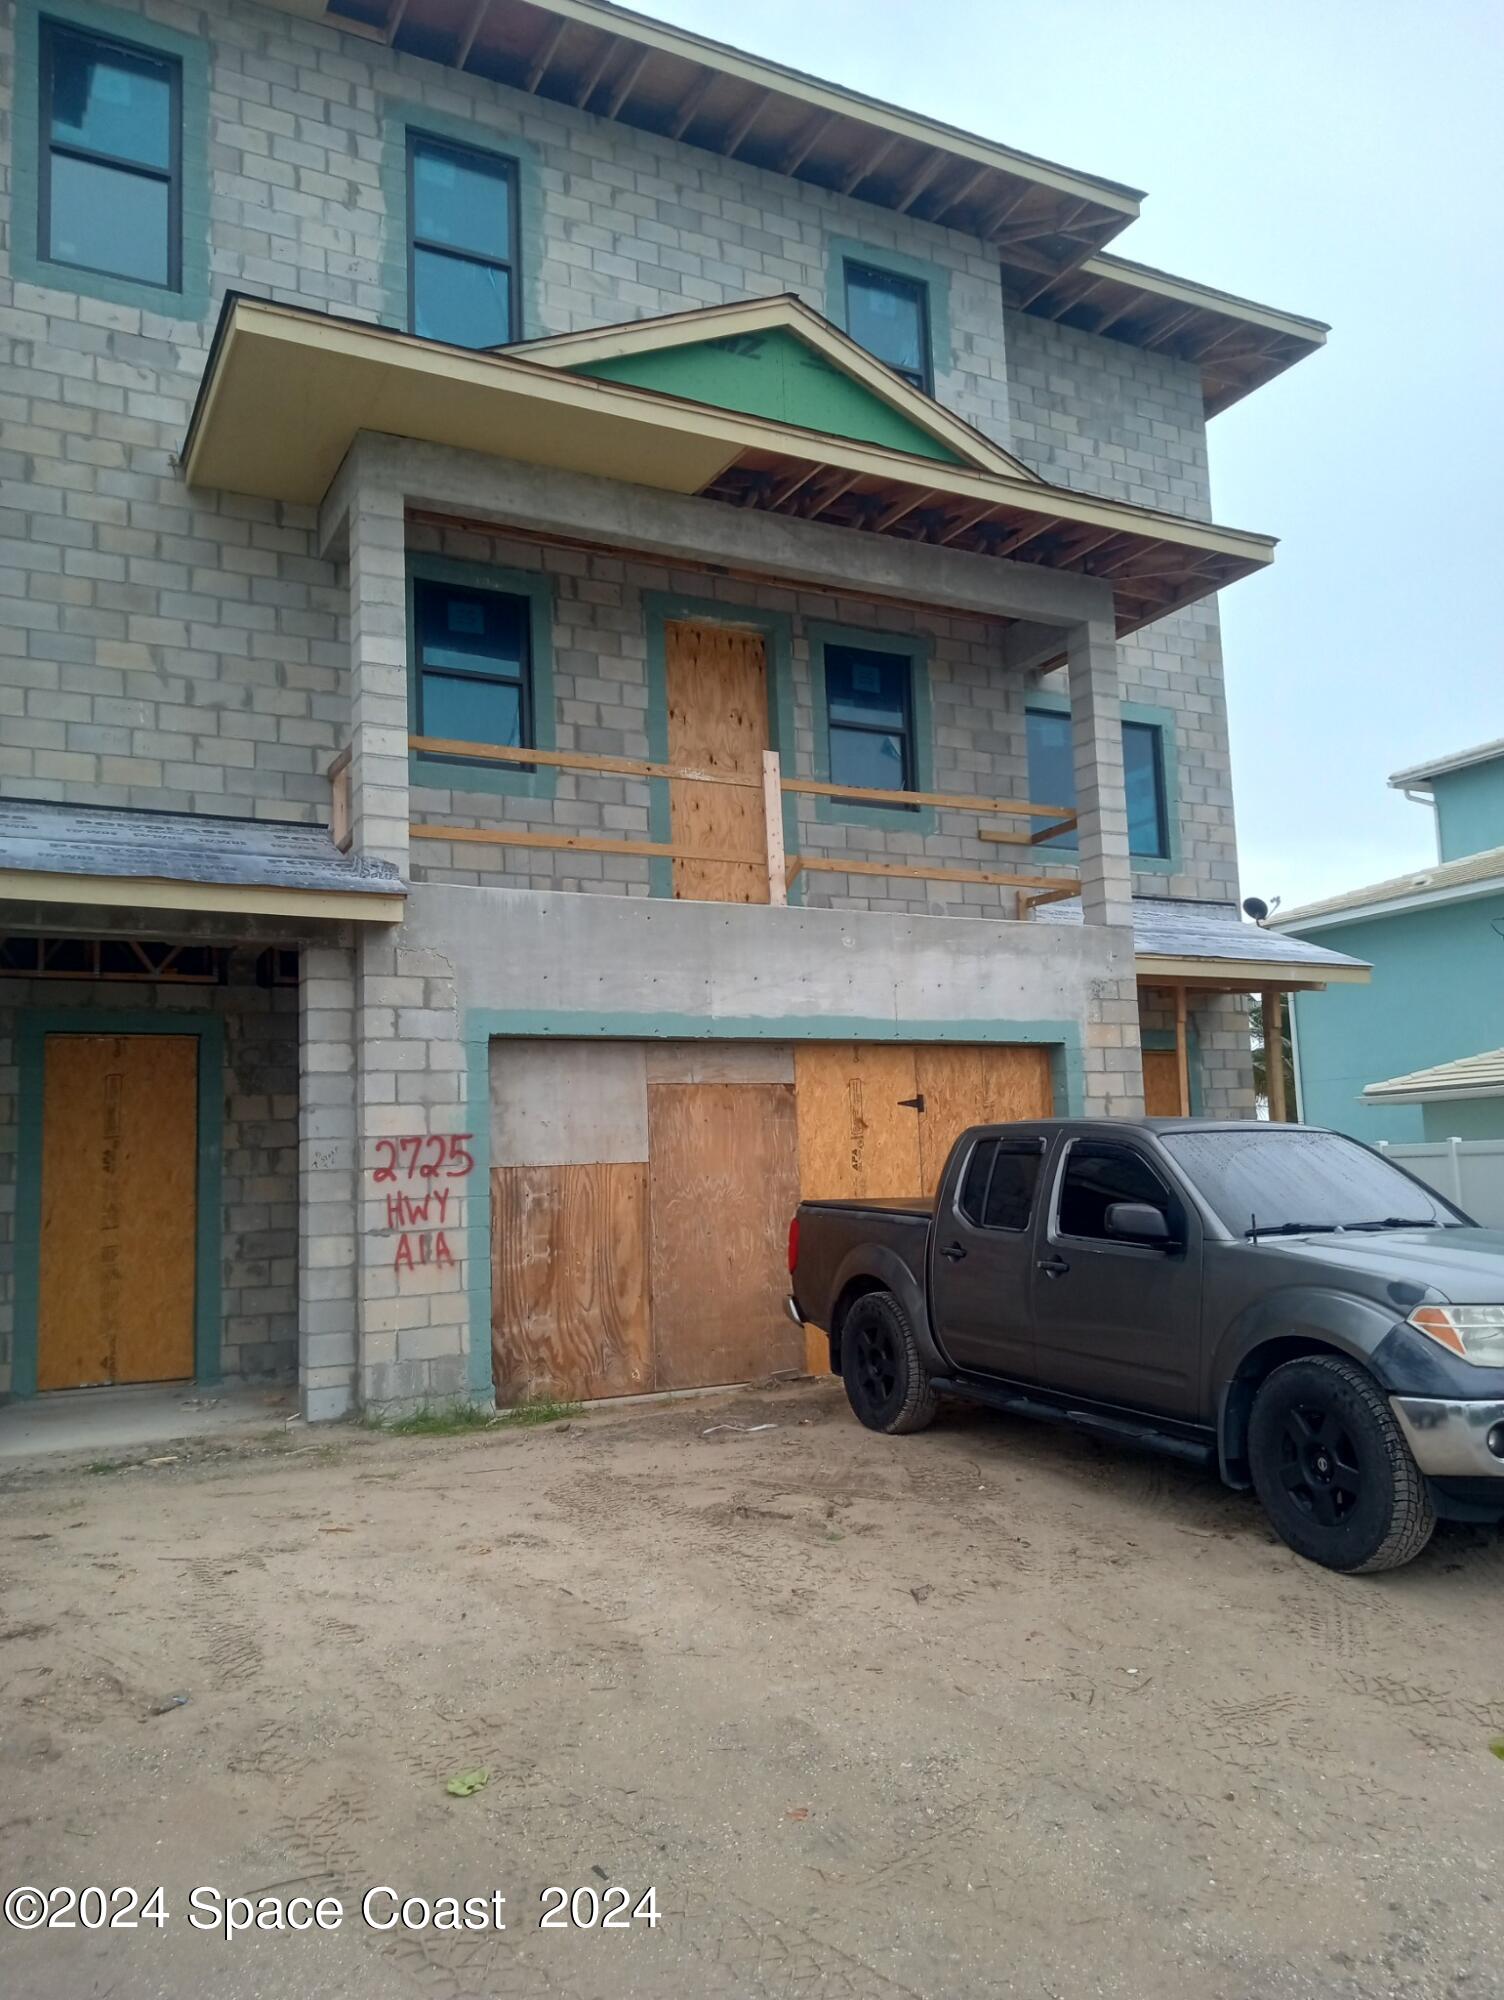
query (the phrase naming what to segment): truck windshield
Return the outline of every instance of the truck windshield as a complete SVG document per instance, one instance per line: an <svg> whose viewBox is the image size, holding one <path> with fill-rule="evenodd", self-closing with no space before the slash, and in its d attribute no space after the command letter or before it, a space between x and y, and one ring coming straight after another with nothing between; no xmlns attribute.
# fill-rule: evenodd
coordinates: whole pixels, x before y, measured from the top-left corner
<svg viewBox="0 0 1504 2000"><path fill-rule="evenodd" d="M1456 1227L1466 1220L1446 1202L1378 1156L1340 1134L1273 1126L1258 1130L1233 1128L1164 1133L1163 1146L1235 1235L1381 1229L1406 1226Z"/></svg>

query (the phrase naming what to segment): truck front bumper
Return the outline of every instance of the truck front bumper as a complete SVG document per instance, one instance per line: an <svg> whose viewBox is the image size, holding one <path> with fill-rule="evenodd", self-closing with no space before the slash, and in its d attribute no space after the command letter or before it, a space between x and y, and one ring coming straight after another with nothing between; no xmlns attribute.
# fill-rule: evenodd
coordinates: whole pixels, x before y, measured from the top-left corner
<svg viewBox="0 0 1504 2000"><path fill-rule="evenodd" d="M1496 1479L1504 1486L1504 1400L1455 1400L1394 1396L1388 1400L1421 1471L1432 1478Z"/></svg>

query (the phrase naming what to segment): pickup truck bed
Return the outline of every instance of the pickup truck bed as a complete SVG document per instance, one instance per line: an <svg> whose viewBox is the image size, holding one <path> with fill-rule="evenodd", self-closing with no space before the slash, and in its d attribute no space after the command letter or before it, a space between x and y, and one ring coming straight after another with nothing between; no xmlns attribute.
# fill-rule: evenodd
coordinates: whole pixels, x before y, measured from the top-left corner
<svg viewBox="0 0 1504 2000"><path fill-rule="evenodd" d="M1504 1519L1504 1233L1485 1232L1423 1184L1357 1142L1311 1127L1192 1120L1050 1121L974 1128L957 1140L935 1199L806 1201L790 1229L791 1312L829 1334L831 1359L863 1424L893 1433L924 1428L940 1395L959 1395L1207 1459L1232 1486L1255 1486L1278 1532L1299 1552L1338 1570L1391 1568L1423 1547L1438 1514L1476 1520Z"/></svg>

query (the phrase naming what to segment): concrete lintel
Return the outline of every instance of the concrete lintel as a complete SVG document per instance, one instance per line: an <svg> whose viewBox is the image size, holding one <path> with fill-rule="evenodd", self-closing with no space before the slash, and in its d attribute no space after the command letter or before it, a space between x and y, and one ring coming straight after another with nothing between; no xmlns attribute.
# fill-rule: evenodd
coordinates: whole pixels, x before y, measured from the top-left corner
<svg viewBox="0 0 1504 2000"><path fill-rule="evenodd" d="M408 506L455 514L681 561L722 564L824 589L844 589L1001 619L1026 619L1057 627L1113 617L1111 588L1102 581L942 547L926 545L450 448L365 433L357 440L324 507L332 529L347 503L346 478L401 490Z"/></svg>

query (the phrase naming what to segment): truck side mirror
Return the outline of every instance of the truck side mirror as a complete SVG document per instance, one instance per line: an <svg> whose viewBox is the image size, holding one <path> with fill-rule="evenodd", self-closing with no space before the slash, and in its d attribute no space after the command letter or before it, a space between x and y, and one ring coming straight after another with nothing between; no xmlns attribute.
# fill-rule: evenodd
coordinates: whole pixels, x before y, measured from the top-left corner
<svg viewBox="0 0 1504 2000"><path fill-rule="evenodd" d="M1172 1240L1168 1222L1162 1211L1150 1204L1141 1202L1116 1202L1107 1207L1105 1218L1106 1231L1110 1236L1148 1246L1168 1247Z"/></svg>

